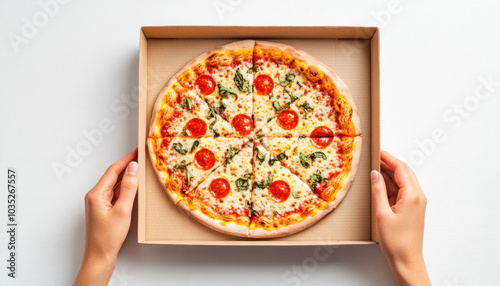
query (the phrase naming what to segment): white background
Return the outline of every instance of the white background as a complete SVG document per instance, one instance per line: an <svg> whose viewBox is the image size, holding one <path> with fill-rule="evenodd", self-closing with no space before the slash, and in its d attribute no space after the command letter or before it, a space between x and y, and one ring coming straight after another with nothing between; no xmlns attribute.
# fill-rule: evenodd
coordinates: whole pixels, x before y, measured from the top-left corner
<svg viewBox="0 0 500 286"><path fill-rule="evenodd" d="M81 262L84 240L84 195L95 183L107 167L137 145L137 108L133 100L137 94L139 28L146 25L378 25L381 29L381 105L382 147L412 164L428 197L424 250L425 259L433 285L499 285L500 278L500 109L500 3L495 1L331 1L322 3L313 1L244 1L238 0L174 1L71 1L44 9L41 4L51 0L33 1L3 0L0 4L0 232L0 285L69 285L73 280ZM137 245L135 224L122 250L110 285L153 285L181 283L185 285L334 285L390 285L392 281L389 270L378 246L346 246L335 248L325 261L315 260L314 251L329 252L313 247L254 247L185 247ZM7 167L16 167L19 173L18 236L18 279L7 278L7 248L6 223ZM83 133L99 129L99 121L111 120L114 129L93 146L90 151L58 178L53 164L66 164L66 157L87 139ZM484 85L483 80L494 84Z"/></svg>

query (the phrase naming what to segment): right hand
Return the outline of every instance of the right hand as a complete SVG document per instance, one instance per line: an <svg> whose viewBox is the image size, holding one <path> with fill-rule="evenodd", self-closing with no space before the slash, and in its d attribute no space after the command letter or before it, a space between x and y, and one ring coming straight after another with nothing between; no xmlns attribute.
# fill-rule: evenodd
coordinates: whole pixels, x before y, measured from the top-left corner
<svg viewBox="0 0 500 286"><path fill-rule="evenodd" d="M405 163L386 152L381 151L381 162L382 172L372 171L371 176L375 223L381 249L391 268L396 285L430 285L423 258L422 251L426 204L427 200L412 169Z"/></svg>

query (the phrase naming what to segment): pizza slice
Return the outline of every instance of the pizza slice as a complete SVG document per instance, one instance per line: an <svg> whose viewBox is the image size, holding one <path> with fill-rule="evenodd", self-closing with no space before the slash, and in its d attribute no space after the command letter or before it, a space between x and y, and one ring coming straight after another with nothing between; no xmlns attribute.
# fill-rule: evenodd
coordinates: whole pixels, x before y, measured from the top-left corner
<svg viewBox="0 0 500 286"><path fill-rule="evenodd" d="M196 137L215 137L227 135L234 133L229 123L224 120L217 114L212 114L209 105L193 92L183 87L177 82L175 78L172 78L163 89L155 104L151 119L149 137L171 137L175 136Z"/></svg>
<svg viewBox="0 0 500 286"><path fill-rule="evenodd" d="M220 166L213 172L195 189L187 194L178 204L196 219L209 227L222 232L240 236L248 236L250 219L250 206L244 202L249 202L251 198L251 187L253 183L252 168L252 142L248 141L240 151L224 164Z"/></svg>
<svg viewBox="0 0 500 286"><path fill-rule="evenodd" d="M274 156L265 149L258 140L255 141L254 156L254 168L253 173L254 177L254 181L251 201L249 202L250 212L252 217L250 227L250 237L277 237L297 232L310 226L319 220L325 215L331 211L332 207L316 195L309 186L287 168Z"/></svg>
<svg viewBox="0 0 500 286"><path fill-rule="evenodd" d="M354 110L349 107L347 107L349 115L345 116L343 112L332 107L333 104L337 104L335 99L323 92L310 92L299 99L287 108L281 108L276 110L280 112L273 118L258 132L258 136L281 137L298 137L302 136L311 137L329 137L339 135L355 136L360 134L359 120L357 116L352 116ZM348 102L338 103L340 105L344 104L350 106Z"/></svg>
<svg viewBox="0 0 500 286"><path fill-rule="evenodd" d="M279 160L279 162L288 168L310 186L324 200L328 202L331 206L336 207L344 197L355 176L359 162L359 154L361 151L361 137L354 137L339 136L335 137L289 138L268 137L260 139L264 147Z"/></svg>
<svg viewBox="0 0 500 286"><path fill-rule="evenodd" d="M161 182L164 182L164 187L168 188L173 200L178 201L179 197L192 190L210 174L213 170L222 165L233 157L241 148L244 143L244 139L240 138L200 138L196 139L190 138L170 137L168 138L148 138L148 146L151 160L156 168L157 174Z"/></svg>
<svg viewBox="0 0 500 286"><path fill-rule="evenodd" d="M280 112L280 110L285 109L302 96L310 91L310 85L305 75L295 68L294 61L294 56L298 51L294 48L286 45L261 41L257 41L254 48L254 65L253 69L254 81L254 99L253 103L255 130L258 131Z"/></svg>
<svg viewBox="0 0 500 286"><path fill-rule="evenodd" d="M208 103L210 107L210 114L214 115L218 114L227 120L231 125L236 135L251 137L253 133L252 108L252 95L253 77L251 73L253 65L253 53L254 41L248 40L233 43L223 46L199 56L194 60L186 65L180 72L175 75L181 85L189 89L194 91Z"/></svg>

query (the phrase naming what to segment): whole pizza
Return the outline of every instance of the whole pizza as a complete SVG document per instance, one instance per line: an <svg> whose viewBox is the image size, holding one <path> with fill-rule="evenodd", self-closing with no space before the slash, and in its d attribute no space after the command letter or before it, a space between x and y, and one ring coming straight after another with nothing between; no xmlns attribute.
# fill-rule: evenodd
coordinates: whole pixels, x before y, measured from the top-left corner
<svg viewBox="0 0 500 286"><path fill-rule="evenodd" d="M189 63L170 79L159 95L152 114L148 142L149 154L158 177L166 192L175 203L197 220L211 228L224 233L243 237L266 238L288 235L307 228L332 211L345 196L354 178L358 166L362 142L359 116L348 88L341 79L326 66L301 50L283 44L260 41L246 40L225 45L201 55Z"/></svg>

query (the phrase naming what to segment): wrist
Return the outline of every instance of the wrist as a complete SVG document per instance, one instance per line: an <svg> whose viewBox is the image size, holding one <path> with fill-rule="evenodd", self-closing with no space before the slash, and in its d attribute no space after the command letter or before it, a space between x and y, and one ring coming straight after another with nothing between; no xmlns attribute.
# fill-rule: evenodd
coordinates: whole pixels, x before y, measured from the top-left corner
<svg viewBox="0 0 500 286"><path fill-rule="evenodd" d="M101 255L97 253L89 252L85 251L83 261L80 270L76 279L74 285L107 285L110 279L116 264L117 260L117 256L105 255Z"/></svg>
<svg viewBox="0 0 500 286"><path fill-rule="evenodd" d="M416 255L412 257L404 259L393 259L389 264L396 286L405 285L431 285L428 275L424 260L422 255Z"/></svg>

